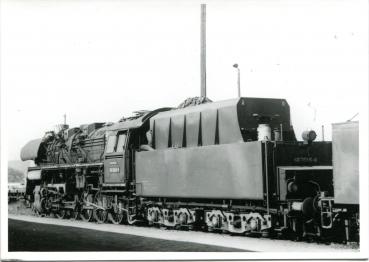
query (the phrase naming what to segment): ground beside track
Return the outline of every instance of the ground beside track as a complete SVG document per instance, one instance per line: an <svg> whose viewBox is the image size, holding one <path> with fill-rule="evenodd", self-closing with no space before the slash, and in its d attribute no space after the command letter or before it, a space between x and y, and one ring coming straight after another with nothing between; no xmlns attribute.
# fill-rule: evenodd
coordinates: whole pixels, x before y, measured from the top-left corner
<svg viewBox="0 0 369 262"><path fill-rule="evenodd" d="M9 251L52 251L91 251L113 251L109 246L112 245L112 248L118 248L114 251L212 251L255 251L278 252L325 252L358 251L358 249L353 249L346 245L331 244L331 245L259 238L254 238L239 236L192 231L165 230L151 227L142 227L123 225L89 223L80 221L75 221L66 219L62 220L54 218L17 215L9 215L9 225L8 229ZM96 245L88 246L84 246L83 242L87 241L91 238L96 240ZM78 248L80 242L81 249L65 246L68 241L75 243ZM51 241L59 242L61 246L56 246ZM90 236L85 238L84 235L87 232ZM152 244L157 244L153 249ZM108 239L115 239L115 241L111 241ZM166 242L159 243L161 240Z"/></svg>
<svg viewBox="0 0 369 262"><path fill-rule="evenodd" d="M19 200L17 201L12 201L9 203L8 204L8 214L19 215L26 215L33 216L34 214L34 212L30 209L32 208L28 208L27 205L24 200Z"/></svg>
<svg viewBox="0 0 369 262"><path fill-rule="evenodd" d="M9 251L36 251L40 252L65 251L134 251L189 252L214 252L247 251L245 250L209 245L178 241L172 241L146 237L124 234L107 232L95 230L65 226L37 223L19 220L9 219L8 222L9 230L8 239Z"/></svg>
<svg viewBox="0 0 369 262"><path fill-rule="evenodd" d="M193 231L189 232L185 231L170 230L166 230L150 227L142 227L123 225L103 224L99 224L92 222L88 223L80 221L66 220L61 220L53 218L43 217L38 217L34 216L30 208L25 208L24 201L18 201L8 205L9 219L26 221L30 222L63 226L107 232L137 236L149 238L160 239L170 241L176 241L201 244L205 245L223 247L233 249L238 249L245 251L287 252L341 252L339 251L357 252L359 249L358 243L354 243L350 245L330 244L331 245L313 243L297 242L286 240L277 240L262 238L255 238L240 236L233 236L226 234L221 234ZM9 226L9 238L13 230Z"/></svg>

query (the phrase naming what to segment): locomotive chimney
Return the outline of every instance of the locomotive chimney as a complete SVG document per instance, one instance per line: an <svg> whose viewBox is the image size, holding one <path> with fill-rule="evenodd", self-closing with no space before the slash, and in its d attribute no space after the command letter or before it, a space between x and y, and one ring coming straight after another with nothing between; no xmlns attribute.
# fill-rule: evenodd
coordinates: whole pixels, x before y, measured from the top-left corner
<svg viewBox="0 0 369 262"><path fill-rule="evenodd" d="M200 36L201 40L200 47L200 58L201 78L201 95L202 97L206 97L206 4L201 4L201 29Z"/></svg>

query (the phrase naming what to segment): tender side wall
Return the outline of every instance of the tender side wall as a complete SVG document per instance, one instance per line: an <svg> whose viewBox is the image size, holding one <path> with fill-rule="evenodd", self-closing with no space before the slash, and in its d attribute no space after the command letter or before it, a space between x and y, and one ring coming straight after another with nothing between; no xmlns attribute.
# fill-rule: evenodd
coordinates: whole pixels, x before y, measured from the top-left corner
<svg viewBox="0 0 369 262"><path fill-rule="evenodd" d="M169 149L150 151L136 152L136 171L137 195L142 196L162 197L205 198L230 199L253 199L258 200L263 199L262 153L261 142L249 142L210 146L206 146L182 149Z"/></svg>

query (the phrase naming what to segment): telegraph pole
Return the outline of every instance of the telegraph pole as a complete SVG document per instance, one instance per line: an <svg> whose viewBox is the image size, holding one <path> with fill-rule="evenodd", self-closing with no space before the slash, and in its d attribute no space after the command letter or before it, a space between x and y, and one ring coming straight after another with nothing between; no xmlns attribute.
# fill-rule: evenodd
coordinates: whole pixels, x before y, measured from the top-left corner
<svg viewBox="0 0 369 262"><path fill-rule="evenodd" d="M201 40L200 49L201 50L200 55L201 78L201 95L202 97L206 97L206 4L201 4L201 29L200 36Z"/></svg>

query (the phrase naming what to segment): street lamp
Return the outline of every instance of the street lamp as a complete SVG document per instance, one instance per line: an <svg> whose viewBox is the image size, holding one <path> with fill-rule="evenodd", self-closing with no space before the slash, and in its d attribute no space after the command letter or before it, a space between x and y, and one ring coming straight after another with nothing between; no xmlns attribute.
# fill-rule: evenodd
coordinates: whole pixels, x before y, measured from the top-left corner
<svg viewBox="0 0 369 262"><path fill-rule="evenodd" d="M239 64L234 64L233 67L237 69L238 77L237 86L238 84L238 97L241 97L240 82L240 69L238 65Z"/></svg>

